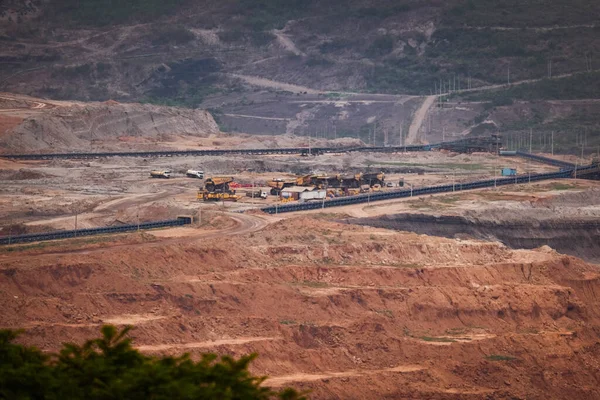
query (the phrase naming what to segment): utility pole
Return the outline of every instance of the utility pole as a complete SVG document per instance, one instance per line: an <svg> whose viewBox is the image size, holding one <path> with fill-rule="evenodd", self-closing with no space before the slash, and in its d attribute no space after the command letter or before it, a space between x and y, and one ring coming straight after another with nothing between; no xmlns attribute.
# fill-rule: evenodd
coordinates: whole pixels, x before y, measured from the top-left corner
<svg viewBox="0 0 600 400"><path fill-rule="evenodd" d="M552 131L551 134L551 153L553 157L554 154L554 131Z"/></svg>
<svg viewBox="0 0 600 400"><path fill-rule="evenodd" d="M453 192L455 192L456 174L456 170L457 169L453 168Z"/></svg>
<svg viewBox="0 0 600 400"><path fill-rule="evenodd" d="M137 206L137 228L138 234L140 230L140 226L139 211L139 203Z"/></svg>
<svg viewBox="0 0 600 400"><path fill-rule="evenodd" d="M78 215L76 211L75 216L75 238L77 235L77 223L78 221L77 222Z"/></svg>
<svg viewBox="0 0 600 400"><path fill-rule="evenodd" d="M373 147L375 145L376 131L377 126L377 122L375 119L374 125L372 139L372 143Z"/></svg>
<svg viewBox="0 0 600 400"><path fill-rule="evenodd" d="M530 132L529 149L529 153L532 154L532 128L530 128Z"/></svg>
<svg viewBox="0 0 600 400"><path fill-rule="evenodd" d="M509 86L510 84L510 62L508 65L507 80Z"/></svg>

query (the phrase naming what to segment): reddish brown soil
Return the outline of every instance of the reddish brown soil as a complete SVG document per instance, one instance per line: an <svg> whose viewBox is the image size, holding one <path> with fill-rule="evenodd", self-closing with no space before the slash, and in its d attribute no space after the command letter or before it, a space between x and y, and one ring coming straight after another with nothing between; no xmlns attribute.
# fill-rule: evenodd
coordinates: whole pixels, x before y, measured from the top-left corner
<svg viewBox="0 0 600 400"><path fill-rule="evenodd" d="M40 254L40 249L0 254L0 319L2 327L27 328L23 341L53 350L66 340L80 342L97 334L101 323L134 324L135 343L145 352L166 354L214 352L237 355L259 352L252 371L272 377L265 384L312 390L311 399L592 399L598 396L600 349L598 338L600 315L600 271L596 267L545 248L535 251L514 251L493 243L449 240L333 223L309 218L297 218L270 225L261 231L240 236L148 243L136 243L69 253Z"/></svg>
<svg viewBox="0 0 600 400"><path fill-rule="evenodd" d="M2 135L6 132L15 127L19 125L23 120L22 118L7 116L0 115L0 135Z"/></svg>

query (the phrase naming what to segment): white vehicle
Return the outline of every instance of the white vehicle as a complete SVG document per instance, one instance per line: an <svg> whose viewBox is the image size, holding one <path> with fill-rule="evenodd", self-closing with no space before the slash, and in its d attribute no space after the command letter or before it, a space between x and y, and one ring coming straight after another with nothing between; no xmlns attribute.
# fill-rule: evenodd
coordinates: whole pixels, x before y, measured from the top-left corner
<svg viewBox="0 0 600 400"><path fill-rule="evenodd" d="M150 176L153 178L161 178L166 179L170 178L171 171L167 170L153 170L152 172L151 170Z"/></svg>
<svg viewBox="0 0 600 400"><path fill-rule="evenodd" d="M246 196L249 197L264 199L267 199L269 192L269 190L268 189L260 188L262 189L257 189L253 191L252 190L247 192L246 191Z"/></svg>
<svg viewBox="0 0 600 400"><path fill-rule="evenodd" d="M204 171L194 170L191 169L186 171L186 176L194 178L203 179L204 179Z"/></svg>

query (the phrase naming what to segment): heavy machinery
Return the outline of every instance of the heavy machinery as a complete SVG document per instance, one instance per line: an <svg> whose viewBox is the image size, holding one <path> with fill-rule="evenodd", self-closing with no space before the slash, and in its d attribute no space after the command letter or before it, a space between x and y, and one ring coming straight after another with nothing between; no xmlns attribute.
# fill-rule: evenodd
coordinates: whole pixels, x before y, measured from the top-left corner
<svg viewBox="0 0 600 400"><path fill-rule="evenodd" d="M237 201L242 197L235 194L235 190L230 190L229 185L234 181L234 177L212 177L206 179L204 183L204 190L198 191L197 196L198 200L202 199L204 201Z"/></svg>
<svg viewBox="0 0 600 400"><path fill-rule="evenodd" d="M204 172L199 170L194 170L190 169L186 171L186 176L193 178L202 179L204 179Z"/></svg>
<svg viewBox="0 0 600 400"><path fill-rule="evenodd" d="M372 187L377 184L384 186L385 173L358 173L347 175L318 175L314 174L301 176L294 179L290 179L274 178L266 184L272 189L270 191L272 195L278 195L286 188L294 186L313 186L319 189L332 188L339 188L343 189L352 188L359 188L363 185L367 184Z"/></svg>
<svg viewBox="0 0 600 400"><path fill-rule="evenodd" d="M311 175L310 178L310 186L314 186L320 189L335 187L341 187L341 182L340 175ZM303 181L306 178L302 177ZM298 185L301 186L307 186L305 185Z"/></svg>
<svg viewBox="0 0 600 400"><path fill-rule="evenodd" d="M386 175L382 172L378 173L369 173L363 174L362 178L361 179L361 184L367 184L372 187L376 185L384 186L385 176Z"/></svg>
<svg viewBox="0 0 600 400"><path fill-rule="evenodd" d="M255 190L253 189L251 190L246 192L246 197L248 197L260 199L267 199L268 195L268 190L263 188L260 188Z"/></svg>
<svg viewBox="0 0 600 400"><path fill-rule="evenodd" d="M358 174L348 175L344 175L340 177L341 185L342 188L360 188L361 183L363 174L361 173L356 173Z"/></svg>
<svg viewBox="0 0 600 400"><path fill-rule="evenodd" d="M209 192L205 190L203 191L199 191L197 195L197 199L205 201L231 201L236 202L242 197L234 193L224 192L226 193L218 192L220 193L214 192Z"/></svg>
<svg viewBox="0 0 600 400"><path fill-rule="evenodd" d="M166 179L170 178L170 173L172 173L168 170L154 170L150 172L150 176L153 178L159 178Z"/></svg>
<svg viewBox="0 0 600 400"><path fill-rule="evenodd" d="M211 192L229 192L230 189L228 185L234 181L234 177L219 176L215 177L207 178L204 183L204 187L206 191Z"/></svg>
<svg viewBox="0 0 600 400"><path fill-rule="evenodd" d="M296 186L297 184L297 179L290 179L274 178L266 184L271 188L270 191L271 195L279 195L282 190L288 187Z"/></svg>

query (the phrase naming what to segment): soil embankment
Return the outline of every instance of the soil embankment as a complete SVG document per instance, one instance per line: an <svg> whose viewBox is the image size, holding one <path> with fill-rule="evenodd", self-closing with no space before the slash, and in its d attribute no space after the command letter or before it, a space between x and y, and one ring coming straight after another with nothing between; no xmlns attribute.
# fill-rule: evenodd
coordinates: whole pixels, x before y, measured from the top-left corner
<svg viewBox="0 0 600 400"><path fill-rule="evenodd" d="M497 221L475 220L462 216L441 216L407 213L371 218L350 219L350 223L397 230L414 232L420 234L450 238L471 238L494 241L499 241L514 249L532 249L544 246L548 246L562 253L580 257L592 262L600 262L600 221L594 218L585 220L567 220L563 219L543 220L536 223L513 221Z"/></svg>
<svg viewBox="0 0 600 400"><path fill-rule="evenodd" d="M207 351L237 356L254 352L260 353L252 372L270 377L269 386L287 385L311 392L312 399L351 398L371 399L392 398L473 399L554 399L595 398L599 381L597 331L600 321L598 298L600 275L597 267L547 249L514 251L496 243L428 237L354 225L336 224L320 218L295 218L267 226L262 231L235 236L235 245L221 237L177 241L176 237L161 245L160 239L149 242L61 253L39 247L0 253L0 319L2 327L27 328L23 341L54 350L64 341L80 342L95 335L102 323L135 324L135 344L148 353L179 354L189 351L194 358Z"/></svg>
<svg viewBox="0 0 600 400"><path fill-rule="evenodd" d="M50 152L68 152L79 151L86 152L118 148L122 150L134 146L149 148L158 142L168 142L182 136L202 138L219 132L219 128L211 115L206 111L157 106L146 104L123 104L111 101L100 103L80 103L64 104L44 103L16 95L3 97L0 103L0 129L0 146L5 153ZM8 124L1 121L13 123Z"/></svg>

